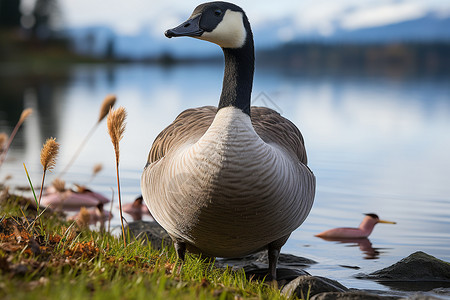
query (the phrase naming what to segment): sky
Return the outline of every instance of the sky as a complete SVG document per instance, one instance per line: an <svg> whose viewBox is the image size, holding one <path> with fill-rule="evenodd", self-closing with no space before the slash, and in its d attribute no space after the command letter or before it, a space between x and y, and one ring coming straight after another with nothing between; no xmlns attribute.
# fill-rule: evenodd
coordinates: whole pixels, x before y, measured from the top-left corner
<svg viewBox="0 0 450 300"><path fill-rule="evenodd" d="M395 22L412 19L423 16L431 11L446 17L450 16L450 0L283 0L271 1L251 0L235 0L234 3L242 7L247 14L253 27L263 26L270 22L290 18L295 20L295 31L306 32L313 30L320 32L325 35L331 34L336 26L349 30L380 25L384 25ZM152 35L159 35L167 29L173 27L186 19L201 1L182 0L151 1L147 0L58 0L63 19L63 27L78 27L98 25L107 25L114 29L117 33L127 35L135 35L144 27L151 31ZM29 7L35 0L22 0L23 7Z"/></svg>

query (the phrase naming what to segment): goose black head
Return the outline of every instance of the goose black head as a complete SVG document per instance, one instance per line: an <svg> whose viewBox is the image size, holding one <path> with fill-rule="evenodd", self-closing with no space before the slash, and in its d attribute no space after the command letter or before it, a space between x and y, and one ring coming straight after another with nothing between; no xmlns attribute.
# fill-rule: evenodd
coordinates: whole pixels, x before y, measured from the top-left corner
<svg viewBox="0 0 450 300"><path fill-rule="evenodd" d="M251 29L247 18L243 10L239 7L231 3L223 2L208 2L200 5L196 7L189 19L180 25L172 29L167 30L165 34L167 38L182 36L187 36L196 38L214 43L224 48L241 48L251 36Z"/></svg>

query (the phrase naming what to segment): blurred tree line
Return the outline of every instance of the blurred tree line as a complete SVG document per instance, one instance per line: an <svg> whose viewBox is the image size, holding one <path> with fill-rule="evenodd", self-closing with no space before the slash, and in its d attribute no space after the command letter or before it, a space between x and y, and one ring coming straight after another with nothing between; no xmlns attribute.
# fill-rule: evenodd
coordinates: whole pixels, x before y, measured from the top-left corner
<svg viewBox="0 0 450 300"><path fill-rule="evenodd" d="M69 80L65 70L49 68L47 62L54 62L59 57L66 57L70 53L68 40L56 33L57 25L62 20L57 0L37 0L33 1L9 0L0 0L0 132L10 133L13 127L19 118L21 113L31 99L33 104L37 107L53 107L46 102L57 100L54 95L57 87ZM42 117L47 118L56 118L56 114L49 108ZM20 145L23 141L23 132L19 131L14 143Z"/></svg>
<svg viewBox="0 0 450 300"><path fill-rule="evenodd" d="M325 72L329 73L334 71L337 73L354 72L381 72L393 75L419 74L448 74L450 70L450 43L446 42L427 43L411 42L398 43L360 44L318 43L289 43L273 49L259 51L256 57L266 65L280 68L295 72L297 70L303 72Z"/></svg>
<svg viewBox="0 0 450 300"><path fill-rule="evenodd" d="M21 12L20 11L20 0L0 0L0 28L15 28L20 27Z"/></svg>
<svg viewBox="0 0 450 300"><path fill-rule="evenodd" d="M63 18L59 5L58 0L36 0L32 1L10 0L0 0L0 61L9 62L20 62L29 65L53 61L69 61L77 56L70 50L70 42L68 38L61 33L62 23Z"/></svg>
<svg viewBox="0 0 450 300"><path fill-rule="evenodd" d="M35 0L31 8L24 8L20 0L0 0L0 29L16 29L21 28L29 31L32 38L45 38L50 36L55 23L58 22L60 15L60 11L58 5L57 0Z"/></svg>
<svg viewBox="0 0 450 300"><path fill-rule="evenodd" d="M104 53L97 54L93 52L83 53L76 50L75 41L69 37L63 29L63 15L60 8L58 0L0 0L0 62L16 62L25 63L31 66L30 61L34 64L52 63L57 62L67 63L83 61L114 60L114 45L112 41L108 44ZM96 36L89 33L84 44L90 49L94 48L96 41Z"/></svg>

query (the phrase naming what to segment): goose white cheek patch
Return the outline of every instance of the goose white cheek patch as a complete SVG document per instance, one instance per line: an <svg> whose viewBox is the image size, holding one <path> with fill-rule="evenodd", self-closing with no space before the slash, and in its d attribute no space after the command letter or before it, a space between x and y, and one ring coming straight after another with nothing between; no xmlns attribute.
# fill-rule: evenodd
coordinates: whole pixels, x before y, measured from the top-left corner
<svg viewBox="0 0 450 300"><path fill-rule="evenodd" d="M241 12L227 10L222 20L215 29L211 32L205 32L198 38L204 40L209 41L218 45L224 48L239 48L244 45L247 33L243 22L243 16Z"/></svg>

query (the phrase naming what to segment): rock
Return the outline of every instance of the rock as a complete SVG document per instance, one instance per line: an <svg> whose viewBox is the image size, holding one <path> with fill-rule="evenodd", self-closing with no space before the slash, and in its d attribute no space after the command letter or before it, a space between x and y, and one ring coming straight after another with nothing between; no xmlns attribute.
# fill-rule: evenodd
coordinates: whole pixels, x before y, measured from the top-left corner
<svg viewBox="0 0 450 300"><path fill-rule="evenodd" d="M296 267L300 267L304 268L317 263L316 261L306 258L300 257L290 254L288 254L280 253L277 266ZM267 251L263 251L252 255L257 258L255 259L257 262L261 262L265 264L269 263Z"/></svg>
<svg viewBox="0 0 450 300"><path fill-rule="evenodd" d="M268 273L268 260L267 251L262 251L241 258L225 259L216 259L216 266L220 267L231 266L236 270L239 269L243 269L247 278L251 278L259 280L264 280ZM306 258L298 257L294 255L281 253L277 265L277 276L278 286L282 286L298 277L302 275L310 275L303 269L317 262Z"/></svg>
<svg viewBox="0 0 450 300"><path fill-rule="evenodd" d="M382 296L368 293L361 291L353 291L349 292L327 292L318 294L311 297L310 300L392 300L399 299L399 297L386 296Z"/></svg>
<svg viewBox="0 0 450 300"><path fill-rule="evenodd" d="M301 299L306 299L309 291L309 297L322 293L327 292L345 292L349 290L338 282L324 277L314 276L299 276L294 280L289 283L283 287L281 293L289 298L295 296Z"/></svg>
<svg viewBox="0 0 450 300"><path fill-rule="evenodd" d="M450 285L450 263L438 259L421 251L418 251L388 267L366 275L362 274L357 275L356 278L370 279L380 281L422 281L420 282L431 281L448 282Z"/></svg>
<svg viewBox="0 0 450 300"><path fill-rule="evenodd" d="M219 260L220 264L225 265L230 265L236 267L243 267L250 264L263 265L267 267L268 263L268 258L267 251L259 251L261 252L254 253L241 258L233 258L221 259ZM312 264L318 263L313 260L289 254L280 253L278 262L277 267L284 267L305 268Z"/></svg>
<svg viewBox="0 0 450 300"><path fill-rule="evenodd" d="M23 276L27 275L27 274L29 271L29 267L25 264L20 263L12 268L13 273L14 275Z"/></svg>
<svg viewBox="0 0 450 300"><path fill-rule="evenodd" d="M298 269L286 268L282 268L277 267L277 282L279 287L283 286L300 276L310 275L306 271ZM250 264L243 267L244 271L246 275L246 278L250 279L255 279L261 281L263 281L270 271L267 267L263 268L259 267L254 264Z"/></svg>
<svg viewBox="0 0 450 300"><path fill-rule="evenodd" d="M388 267L369 274L359 274L354 277L358 278L375 280L394 289L410 291L428 291L439 287L446 288L450 287L450 263L438 259L423 252L418 251Z"/></svg>
<svg viewBox="0 0 450 300"><path fill-rule="evenodd" d="M406 298L409 300L442 300L442 298L436 297L430 295L420 294L416 294Z"/></svg>
<svg viewBox="0 0 450 300"><path fill-rule="evenodd" d="M433 289L431 292L441 295L448 296L446 297L450 298L450 288L435 288L437 289Z"/></svg>
<svg viewBox="0 0 450 300"><path fill-rule="evenodd" d="M153 248L157 249L161 249L163 247L169 247L173 245L172 241L170 237L166 231L156 222L139 221L135 221L128 224L127 228L125 228L125 232L130 231L131 237L138 240L142 239L145 243L149 242Z"/></svg>

